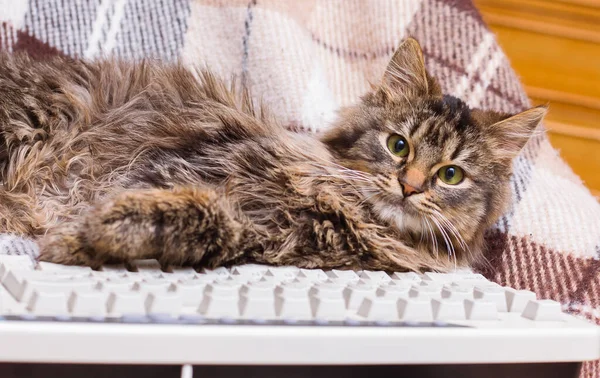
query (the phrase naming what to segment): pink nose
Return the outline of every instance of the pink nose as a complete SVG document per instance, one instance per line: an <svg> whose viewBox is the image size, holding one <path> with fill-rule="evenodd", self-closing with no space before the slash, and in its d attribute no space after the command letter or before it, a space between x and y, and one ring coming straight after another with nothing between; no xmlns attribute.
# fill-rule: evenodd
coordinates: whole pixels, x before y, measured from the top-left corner
<svg viewBox="0 0 600 378"><path fill-rule="evenodd" d="M401 185L404 197L408 197L414 194L417 194L422 192L423 191L419 188L417 188L405 183L401 183L400 185Z"/></svg>

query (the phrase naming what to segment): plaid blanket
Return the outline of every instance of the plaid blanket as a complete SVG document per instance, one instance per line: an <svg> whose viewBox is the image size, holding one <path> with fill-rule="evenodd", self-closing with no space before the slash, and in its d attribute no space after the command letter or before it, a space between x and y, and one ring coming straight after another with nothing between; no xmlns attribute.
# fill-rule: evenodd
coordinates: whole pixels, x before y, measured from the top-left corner
<svg viewBox="0 0 600 378"><path fill-rule="evenodd" d="M250 0L36 0L24 1L0 0L0 48L11 51L24 50L41 57L52 53L88 58L111 54L129 58L152 57L169 60L181 59L189 65L206 65L222 75L239 74L251 84L255 95L262 97L289 128L301 132L319 132L326 128L338 108L356 101L382 73L395 48L404 37L412 35L422 43L429 72L440 79L445 92L464 99L469 105L509 112L524 110L530 104L508 60L470 0L420 0L376 1L360 0L300 1ZM480 268L488 277L502 284L534 291L541 297L561 301L565 310L600 324L600 206L551 146L544 134L532 139L515 163L515 174L512 180L513 207L489 233L489 264ZM35 246L0 237L0 248L9 253L35 253ZM595 362L586 364L582 373L585 377L600 377L600 365Z"/></svg>

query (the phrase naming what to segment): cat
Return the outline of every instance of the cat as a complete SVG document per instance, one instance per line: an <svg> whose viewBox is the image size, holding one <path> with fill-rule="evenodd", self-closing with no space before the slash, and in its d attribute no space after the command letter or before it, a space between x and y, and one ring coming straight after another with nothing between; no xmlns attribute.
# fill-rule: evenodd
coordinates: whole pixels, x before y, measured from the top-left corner
<svg viewBox="0 0 600 378"><path fill-rule="evenodd" d="M207 70L191 70L179 64L153 61L129 62L113 59L88 61L58 57L36 62L23 54L0 56L0 231L36 238L40 247L40 261L97 268L107 263L127 263L134 259L157 259L163 267L188 265L207 268L251 262L307 268L403 271L448 270L483 260L485 231L502 215L510 201L509 184L512 162L543 118L547 108L538 106L515 115L472 109L459 99L443 94L437 81L427 72L419 43L411 38L402 41L379 82L354 105L342 109L336 121L323 134L309 135L288 131L262 106L254 105L247 88L234 83L230 86Z"/></svg>

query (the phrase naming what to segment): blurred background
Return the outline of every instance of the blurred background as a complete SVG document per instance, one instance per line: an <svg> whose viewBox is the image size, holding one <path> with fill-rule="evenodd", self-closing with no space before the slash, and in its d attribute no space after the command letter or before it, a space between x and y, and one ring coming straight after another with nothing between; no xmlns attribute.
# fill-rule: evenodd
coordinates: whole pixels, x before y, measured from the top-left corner
<svg viewBox="0 0 600 378"><path fill-rule="evenodd" d="M496 34L499 42L511 61L513 67L520 76L527 93L535 104L550 103L550 110L546 123L552 143L596 197L600 199L600 0L474 0L484 19Z"/></svg>

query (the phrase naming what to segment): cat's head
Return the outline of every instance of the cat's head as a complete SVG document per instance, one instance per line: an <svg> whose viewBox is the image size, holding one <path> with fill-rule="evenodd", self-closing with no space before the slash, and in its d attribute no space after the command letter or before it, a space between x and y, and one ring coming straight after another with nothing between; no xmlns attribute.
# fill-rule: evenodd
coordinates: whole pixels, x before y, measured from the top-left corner
<svg viewBox="0 0 600 378"><path fill-rule="evenodd" d="M498 219L510 201L509 184L513 159L524 146L546 113L546 107L536 107L515 115L472 109L459 99L442 94L439 84L426 72L421 46L413 39L406 39L395 53L380 83L357 104L342 110L338 122L322 138L340 164L348 168L368 173L370 178L357 182L376 216L427 244L431 253L445 252L453 248L459 261L472 262L480 253L484 231Z"/></svg>

